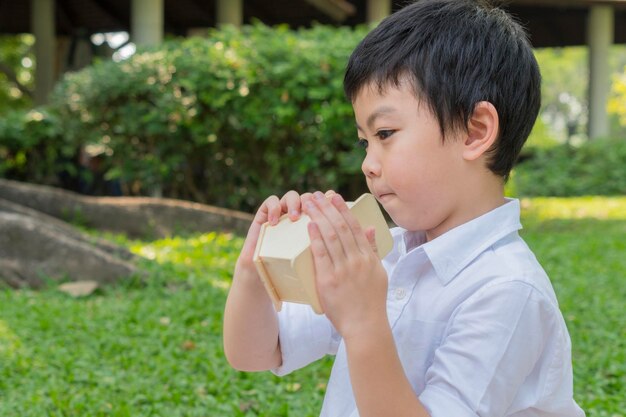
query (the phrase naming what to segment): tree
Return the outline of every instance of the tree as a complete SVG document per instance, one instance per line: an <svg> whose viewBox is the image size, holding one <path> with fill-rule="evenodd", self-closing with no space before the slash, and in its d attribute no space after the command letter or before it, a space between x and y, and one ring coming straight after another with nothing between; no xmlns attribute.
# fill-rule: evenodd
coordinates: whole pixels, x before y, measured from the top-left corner
<svg viewBox="0 0 626 417"><path fill-rule="evenodd" d="M542 73L542 101L541 116L543 121L550 126L555 137L561 141L568 141L576 135L585 135L587 124L587 82L580 82L588 79L587 48L581 47L570 47L566 48L549 48L537 49L535 53Z"/></svg>
<svg viewBox="0 0 626 417"><path fill-rule="evenodd" d="M608 105L608 111L617 117L619 125L626 128L626 64L622 63L622 72L614 75L613 80L611 96Z"/></svg>
<svg viewBox="0 0 626 417"><path fill-rule="evenodd" d="M25 109L32 106L32 91L34 84L34 68L35 64L32 49L34 42L34 37L29 34L23 34L19 35L12 35L0 36L0 114L5 114L8 110Z"/></svg>
<svg viewBox="0 0 626 417"><path fill-rule="evenodd" d="M588 52L588 47L567 47L565 48L547 48L537 49L535 53L542 73L542 104L541 113L542 121L549 126L552 134L558 141L567 142L573 139L587 139L588 105L588 79L589 75ZM620 82L619 74L625 71L626 61L626 48L622 45L614 45L610 52L609 62L611 70L614 75L612 96L609 106L609 112L619 115L618 106L626 107L623 95L619 94ZM612 126L614 136L619 135L615 130L616 126ZM622 124L626 125L625 118Z"/></svg>

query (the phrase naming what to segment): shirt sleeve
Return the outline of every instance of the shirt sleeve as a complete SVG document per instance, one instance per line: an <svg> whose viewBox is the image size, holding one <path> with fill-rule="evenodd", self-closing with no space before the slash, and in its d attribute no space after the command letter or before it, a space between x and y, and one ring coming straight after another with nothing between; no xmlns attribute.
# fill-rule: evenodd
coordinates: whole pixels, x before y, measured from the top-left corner
<svg viewBox="0 0 626 417"><path fill-rule="evenodd" d="M284 302L281 310L278 314L279 332L279 341L282 357L282 364L271 371L278 376L283 376L303 367L328 354L336 354L338 348L340 336L325 315L316 315L310 306L301 304Z"/></svg>
<svg viewBox="0 0 626 417"><path fill-rule="evenodd" d="M558 307L529 283L524 281L494 282L468 298L455 311L443 339L425 376L425 389L420 395L420 400L432 417L446 417L503 416L516 413L512 406L519 403L526 389L542 390L545 385L544 373L537 371L549 362L550 351L555 347L551 341L560 337L557 333L562 331L558 323ZM535 378L532 384L524 383L529 378ZM531 392L527 398L536 397Z"/></svg>

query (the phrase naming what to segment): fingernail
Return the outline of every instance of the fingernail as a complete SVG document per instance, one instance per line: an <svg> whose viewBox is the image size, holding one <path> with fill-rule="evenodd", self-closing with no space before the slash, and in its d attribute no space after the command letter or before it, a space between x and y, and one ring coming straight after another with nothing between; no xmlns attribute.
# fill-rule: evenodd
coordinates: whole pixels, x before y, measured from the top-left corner
<svg viewBox="0 0 626 417"><path fill-rule="evenodd" d="M315 207L313 203L314 202L308 201L306 202L305 203L305 207L310 210L315 208Z"/></svg>
<svg viewBox="0 0 626 417"><path fill-rule="evenodd" d="M300 213L297 209L293 209L295 210L291 210L291 216L295 218L299 217Z"/></svg>
<svg viewBox="0 0 626 417"><path fill-rule="evenodd" d="M318 200L320 200L324 198L325 198L324 194L319 191L318 191L314 193L314 198Z"/></svg>

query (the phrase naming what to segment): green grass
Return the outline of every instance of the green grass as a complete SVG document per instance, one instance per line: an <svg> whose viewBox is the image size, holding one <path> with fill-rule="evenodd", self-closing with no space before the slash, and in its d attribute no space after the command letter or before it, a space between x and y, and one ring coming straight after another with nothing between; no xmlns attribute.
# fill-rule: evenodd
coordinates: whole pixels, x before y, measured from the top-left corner
<svg viewBox="0 0 626 417"><path fill-rule="evenodd" d="M581 197L568 199L556 198L538 198L522 201L526 228L522 234L535 253L551 278L572 338L572 353L575 377L575 396L589 416L622 417L626 415L626 198Z"/></svg>
<svg viewBox="0 0 626 417"><path fill-rule="evenodd" d="M284 378L277 378L268 373L240 373L229 368L223 356L221 337L222 313L231 270L243 240L230 235L213 233L193 237L168 239L151 242L130 241L120 236L107 236L148 259L143 266L151 276L147 285L134 281L103 289L86 298L74 299L52 288L37 292L29 291L0 290L0 416L204 416L318 416L331 364L329 358ZM574 199L535 199L523 201L524 225L523 235L551 276L572 337L576 398L589 416L623 417L626 409L626 318L624 311L626 296L626 198L578 198Z"/></svg>

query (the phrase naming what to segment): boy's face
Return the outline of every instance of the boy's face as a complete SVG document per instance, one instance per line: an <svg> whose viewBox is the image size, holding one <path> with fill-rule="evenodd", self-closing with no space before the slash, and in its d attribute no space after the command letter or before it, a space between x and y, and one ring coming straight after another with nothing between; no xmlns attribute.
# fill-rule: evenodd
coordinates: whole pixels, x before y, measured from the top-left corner
<svg viewBox="0 0 626 417"><path fill-rule="evenodd" d="M447 133L444 143L438 122L426 105L419 102L406 81L398 87L389 85L381 93L375 85L366 85L360 92L353 103L359 139L368 141L362 168L369 188L397 225L412 231L425 230L429 239L433 239L448 229L455 216L462 188L463 167L462 148L463 140L454 132Z"/></svg>

